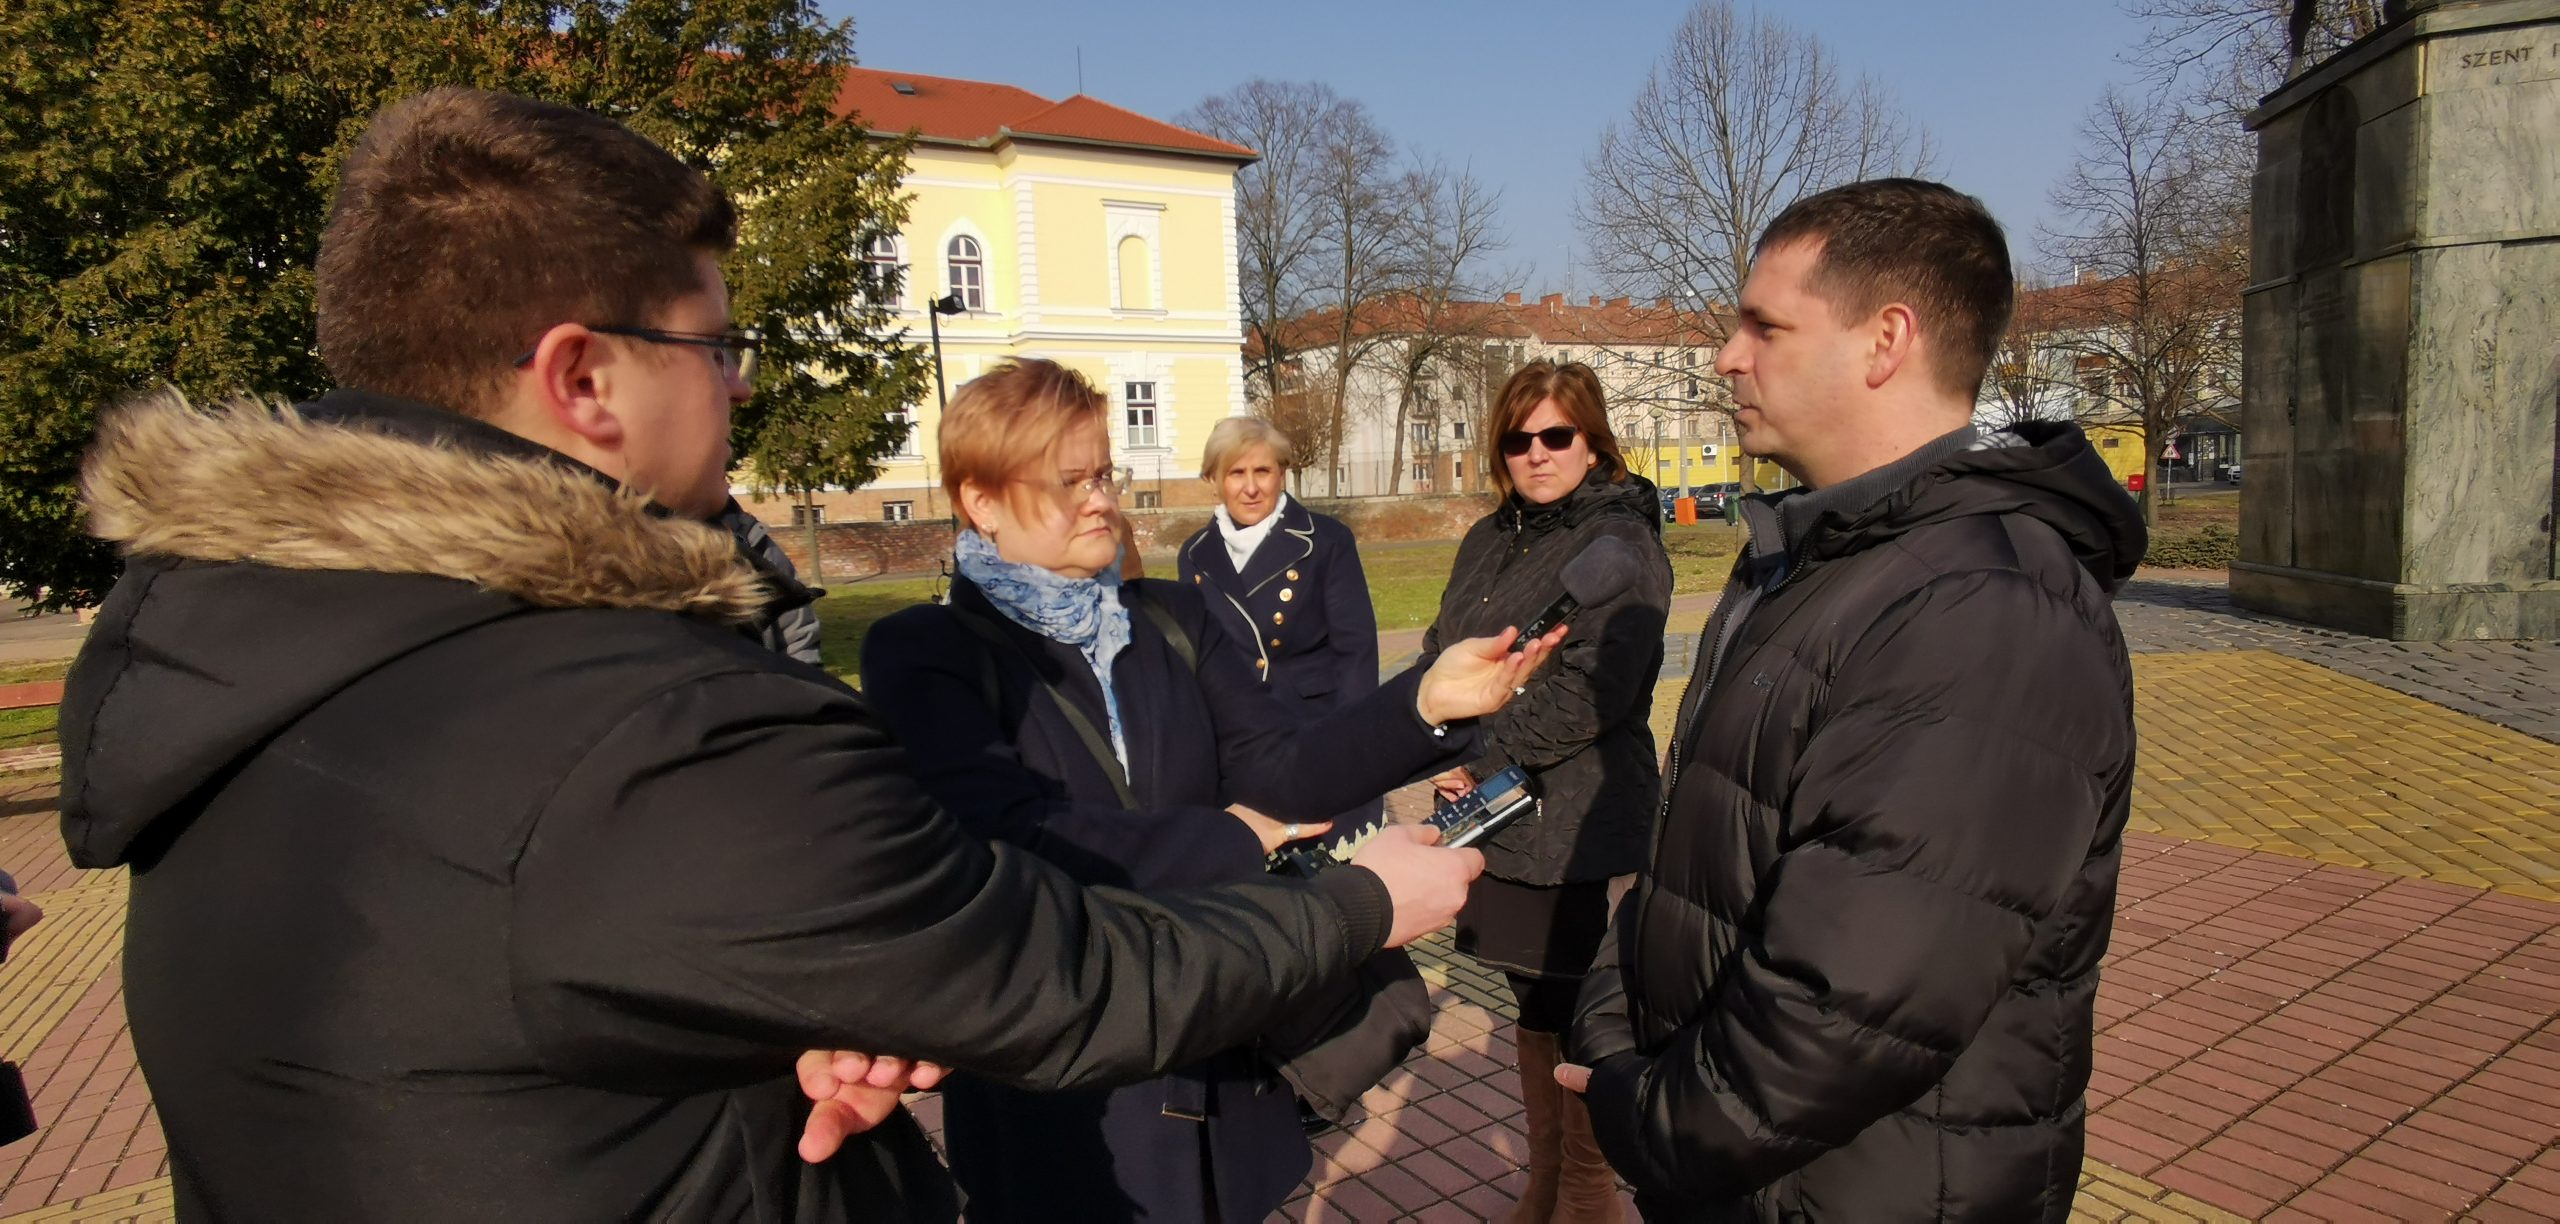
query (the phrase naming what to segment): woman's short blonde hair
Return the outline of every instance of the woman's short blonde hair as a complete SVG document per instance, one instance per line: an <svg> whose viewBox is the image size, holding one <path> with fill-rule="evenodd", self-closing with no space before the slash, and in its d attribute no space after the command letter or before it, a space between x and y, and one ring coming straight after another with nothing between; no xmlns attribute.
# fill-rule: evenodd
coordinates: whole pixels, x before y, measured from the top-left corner
<svg viewBox="0 0 2560 1224"><path fill-rule="evenodd" d="M1214 483L1247 450L1258 444L1269 446L1277 463L1284 471L1293 467L1294 447L1288 436L1269 421L1254 417L1229 417L1220 421L1212 430L1204 449L1201 479Z"/></svg>
<svg viewBox="0 0 2560 1224"><path fill-rule="evenodd" d="M1046 359L1007 359L958 389L941 415L936 436L944 491L969 527L984 530L968 514L961 496L962 482L974 482L984 489L1004 489L1053 451L1062 435L1079 423L1106 420L1107 400L1080 372Z"/></svg>

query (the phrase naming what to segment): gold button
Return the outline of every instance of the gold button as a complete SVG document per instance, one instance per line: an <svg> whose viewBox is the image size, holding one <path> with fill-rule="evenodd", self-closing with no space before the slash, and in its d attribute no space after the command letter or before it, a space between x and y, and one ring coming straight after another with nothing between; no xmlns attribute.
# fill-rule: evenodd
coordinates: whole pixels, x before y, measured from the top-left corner
<svg viewBox="0 0 2560 1224"><path fill-rule="evenodd" d="M1275 637L1270 640L1270 646L1276 648L1282 645L1281 639Z"/></svg>
<svg viewBox="0 0 2560 1224"><path fill-rule="evenodd" d="M1299 580L1299 572L1294 569L1286 570L1286 578L1291 581Z"/></svg>
<svg viewBox="0 0 2560 1224"><path fill-rule="evenodd" d="M1272 619L1275 625L1279 625L1284 623L1284 615L1279 612L1274 612Z"/></svg>
<svg viewBox="0 0 2560 1224"><path fill-rule="evenodd" d="M1282 602L1290 602L1294 597L1294 593L1292 589L1284 588L1279 592L1278 597Z"/></svg>
<svg viewBox="0 0 2560 1224"><path fill-rule="evenodd" d="M1195 574L1195 585L1200 585L1203 581L1203 575Z"/></svg>

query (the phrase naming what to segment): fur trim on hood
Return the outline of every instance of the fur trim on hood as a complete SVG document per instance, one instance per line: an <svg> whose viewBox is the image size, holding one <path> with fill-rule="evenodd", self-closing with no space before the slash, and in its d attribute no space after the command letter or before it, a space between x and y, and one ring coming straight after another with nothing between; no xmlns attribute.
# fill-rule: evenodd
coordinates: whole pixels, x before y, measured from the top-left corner
<svg viewBox="0 0 2560 1224"><path fill-rule="evenodd" d="M205 562L250 562L287 569L424 574L461 580L538 606L654 609L732 623L751 621L771 594L726 531L654 510L646 499L570 465L401 438L373 428L315 422L291 406L241 399L201 412L171 390L128 403L107 415L84 465L83 488L90 531L126 552Z"/></svg>

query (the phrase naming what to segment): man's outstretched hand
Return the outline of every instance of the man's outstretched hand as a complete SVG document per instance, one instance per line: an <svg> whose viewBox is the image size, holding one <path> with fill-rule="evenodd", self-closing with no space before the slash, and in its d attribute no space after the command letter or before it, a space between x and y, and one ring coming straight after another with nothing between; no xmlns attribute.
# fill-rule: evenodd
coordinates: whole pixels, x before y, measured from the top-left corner
<svg viewBox="0 0 2560 1224"><path fill-rule="evenodd" d="M1510 628L1497 635L1463 640L1446 648L1426 672L1416 691L1416 709L1424 721L1435 726L1459 719L1479 718L1499 710L1516 695L1527 679L1563 641L1571 626L1560 624L1541 637L1528 641L1515 653L1511 648L1519 630Z"/></svg>
<svg viewBox="0 0 2560 1224"><path fill-rule="evenodd" d="M855 1052L815 1050L802 1054L796 1066L801 1089L814 1102L797 1151L807 1163L821 1163L833 1157L847 1137L867 1131L889 1117L897 1109L902 1093L930 1089L944 1078L947 1070L935 1064L890 1057L874 1057Z"/></svg>
<svg viewBox="0 0 2560 1224"><path fill-rule="evenodd" d="M1385 947L1400 948L1451 923L1466 900L1469 885L1484 869L1482 853L1471 848L1438 848L1439 830L1428 825L1391 824L1370 838L1351 862L1376 874L1388 890L1392 907L1391 929Z"/></svg>

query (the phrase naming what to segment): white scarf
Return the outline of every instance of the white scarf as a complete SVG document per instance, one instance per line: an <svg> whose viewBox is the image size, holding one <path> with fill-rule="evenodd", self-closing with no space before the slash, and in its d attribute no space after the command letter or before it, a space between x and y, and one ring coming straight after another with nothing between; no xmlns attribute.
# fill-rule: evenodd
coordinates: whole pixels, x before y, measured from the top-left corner
<svg viewBox="0 0 2560 1224"><path fill-rule="evenodd" d="M1223 502L1213 512L1220 529L1234 569L1240 575L1248 562L1276 525L1289 505L1289 495L1283 490L1269 515L1250 527L1237 527Z"/></svg>

